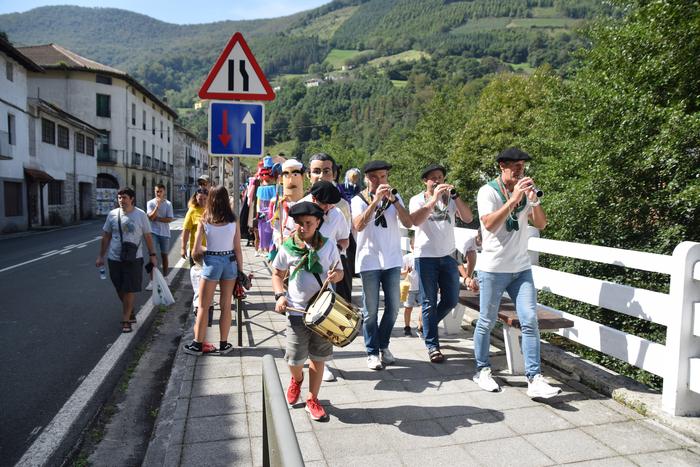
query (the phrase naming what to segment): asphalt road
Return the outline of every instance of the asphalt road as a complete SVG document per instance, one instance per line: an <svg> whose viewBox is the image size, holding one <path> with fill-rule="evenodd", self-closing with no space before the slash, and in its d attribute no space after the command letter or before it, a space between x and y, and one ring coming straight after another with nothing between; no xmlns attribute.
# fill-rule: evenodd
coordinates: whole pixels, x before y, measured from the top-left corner
<svg viewBox="0 0 700 467"><path fill-rule="evenodd" d="M0 465L14 465L41 431L51 420L120 334L121 305L109 279L101 280L95 265L103 219L63 229L0 240L0 366ZM181 218L172 223L170 265L176 264L179 254ZM150 292L145 291L137 295L137 310L148 300Z"/></svg>

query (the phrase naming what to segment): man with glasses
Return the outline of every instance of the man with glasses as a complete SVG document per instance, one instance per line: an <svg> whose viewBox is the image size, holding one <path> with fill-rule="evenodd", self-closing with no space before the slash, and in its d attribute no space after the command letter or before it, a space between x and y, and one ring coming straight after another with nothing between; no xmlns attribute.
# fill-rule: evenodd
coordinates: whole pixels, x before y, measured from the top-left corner
<svg viewBox="0 0 700 467"><path fill-rule="evenodd" d="M409 204L413 223L415 227L414 254L417 274L418 273L422 304L423 337L427 348L430 361L437 364L443 362L445 356L441 353L438 334L438 324L457 305L459 293L459 274L456 261L453 255L455 248L454 226L455 214L459 215L462 220L467 223L471 222L473 217L470 207L462 201L452 185L445 183L446 168L438 164L430 164L422 171L421 178L426 187L425 191L412 197ZM439 291L440 302L437 301Z"/></svg>
<svg viewBox="0 0 700 467"><path fill-rule="evenodd" d="M480 313L474 334L474 346L477 371L473 379L485 391L498 392L501 388L492 378L489 357L490 332L495 323L503 292L507 291L510 298L515 304L517 314L521 324L522 348L528 385L527 395L532 398L549 398L561 393L561 388L550 386L541 373L540 344L536 304L536 290L534 286L528 249L528 221L539 230L544 229L547 223L546 215L537 196L533 180L525 175L525 163L531 159L529 154L512 146L500 153L496 158L501 175L480 188L477 197L482 233L482 251L478 265L478 278L480 290Z"/></svg>
<svg viewBox="0 0 700 467"><path fill-rule="evenodd" d="M353 227L357 233L357 248L355 264L360 273L363 290L363 331L367 357L367 368L378 370L395 362L395 358L389 349L391 333L397 317L400 304L400 275L403 259L400 241L399 220L407 229L412 226L411 216L406 209L400 196L393 193L393 189L388 183L388 176L391 165L384 161L376 160L368 162L364 167L366 189L352 198L351 206ZM380 285L384 293L384 309L381 321L378 320L379 298Z"/></svg>

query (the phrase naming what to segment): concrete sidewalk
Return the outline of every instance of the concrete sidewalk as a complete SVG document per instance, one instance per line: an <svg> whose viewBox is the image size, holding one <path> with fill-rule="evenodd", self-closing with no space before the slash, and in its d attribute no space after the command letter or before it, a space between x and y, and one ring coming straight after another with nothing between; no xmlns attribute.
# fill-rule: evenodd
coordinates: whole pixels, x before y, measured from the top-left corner
<svg viewBox="0 0 700 467"><path fill-rule="evenodd" d="M471 380L474 369L472 333L467 332L441 337L442 349L448 359L442 364L430 364L422 339L404 336L401 310L390 347L398 362L382 371L368 370L361 336L344 349L335 349L332 364L337 381L323 384L319 396L329 415L327 423L313 422L303 408L289 409L306 465L315 466L529 465L700 465L700 445L676 433L606 397L597 394L560 373L544 369L551 383L562 386L563 394L546 402L533 401L525 395L527 385L524 377L499 376L505 390L498 394L482 392ZM261 357L269 353L275 357L284 389L291 378L284 359L286 317L274 313L270 273L262 259L254 256L254 250L244 247L245 272L254 271L253 287L247 295L243 347L225 356L192 357L183 353L180 345L144 466L262 466L262 404ZM492 348L495 374L507 366L502 351ZM208 333L208 341L219 344L217 320ZM359 279L355 279L355 303L360 301ZM182 343L192 339L191 321ZM235 325L228 340L236 344ZM181 287L189 287L187 273ZM306 394L307 382L303 383L302 396Z"/></svg>

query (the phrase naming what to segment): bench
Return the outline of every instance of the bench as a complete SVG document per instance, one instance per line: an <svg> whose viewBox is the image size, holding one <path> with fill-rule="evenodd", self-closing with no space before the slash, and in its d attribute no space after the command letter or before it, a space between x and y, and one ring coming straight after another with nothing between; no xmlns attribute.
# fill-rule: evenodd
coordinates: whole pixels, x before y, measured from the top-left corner
<svg viewBox="0 0 700 467"><path fill-rule="evenodd" d="M510 373L514 375L520 375L524 374L524 362L520 342L521 331L520 330L520 322L513 303L510 299L503 297L501 303L498 313L498 320L503 323L503 331L506 357ZM538 318L538 326L540 330L550 330L566 328L570 328L574 326L574 322L561 316L555 312L543 308L538 306L537 312ZM478 312L480 309L479 294L464 289L460 290L459 303Z"/></svg>

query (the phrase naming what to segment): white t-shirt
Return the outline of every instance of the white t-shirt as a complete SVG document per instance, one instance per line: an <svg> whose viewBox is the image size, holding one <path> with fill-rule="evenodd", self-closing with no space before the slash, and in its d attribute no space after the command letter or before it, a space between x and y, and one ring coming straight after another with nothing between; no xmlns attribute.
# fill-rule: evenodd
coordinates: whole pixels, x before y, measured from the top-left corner
<svg viewBox="0 0 700 467"><path fill-rule="evenodd" d="M313 274L301 268L297 273L293 280L290 279L286 295L289 307L305 309L315 293L319 291L321 287ZM318 252L319 261L324 271L319 276L322 282L326 280L327 273L331 266L337 262L336 270L343 270L342 265L337 247L332 241L327 241ZM281 270L290 270L290 275L299 262L300 257L294 256L282 245L272 263L273 268ZM289 315L303 315L298 312L289 311Z"/></svg>
<svg viewBox="0 0 700 467"><path fill-rule="evenodd" d="M170 237L170 231L169 224L164 222L152 221L151 224L151 229L152 233L165 237ZM159 207L156 214L157 217L166 218L174 218L173 208L171 202L167 200L164 200ZM157 204L157 199L154 198L147 202L147 208L146 212L149 213L155 209Z"/></svg>
<svg viewBox="0 0 700 467"><path fill-rule="evenodd" d="M135 207L130 213L121 212L121 229L123 233L125 242L131 242L138 245L137 258L143 258L143 237L144 233L150 234L151 230L150 223L146 214L143 210ZM122 208L117 208L109 212L102 229L104 232L111 233L111 237L108 258L115 261L120 261L121 247L121 241L119 231L119 213Z"/></svg>
<svg viewBox="0 0 700 467"><path fill-rule="evenodd" d="M476 235L468 238L461 243L456 249L464 256L466 256L467 252L472 251L477 251L476 239Z"/></svg>
<svg viewBox="0 0 700 467"><path fill-rule="evenodd" d="M482 251L478 263L478 269L487 272L498 272L515 273L530 269L531 263L527 248L528 240L528 215L533 210L528 199L528 204L518 215L519 230L507 231L505 222L500 225L494 232L488 231L482 223ZM504 205L498 193L490 185L484 185L478 190L477 201L479 217L496 211Z"/></svg>
<svg viewBox="0 0 700 467"><path fill-rule="evenodd" d="M324 219L319 231L323 236L330 239L336 244L340 240L348 239L350 235L350 227L340 209L336 207L334 207L325 214ZM312 198L310 194L300 200L312 202ZM294 223L293 218L290 222Z"/></svg>
<svg viewBox="0 0 700 467"><path fill-rule="evenodd" d="M407 279L410 284L409 291L419 291L419 276L415 268L415 262L414 258L413 253L407 253L403 258L402 270L406 270L410 269L410 271L407 275Z"/></svg>
<svg viewBox="0 0 700 467"><path fill-rule="evenodd" d="M356 257L355 268L357 272L376 270L385 270L402 266L401 236L399 228L398 215L395 205L390 205L384 212L384 216L387 222L387 228L375 224L373 219L362 231L356 232ZM367 210L368 204L358 195L351 199L351 210L353 219ZM404 205L400 195L396 195L399 204Z"/></svg>
<svg viewBox="0 0 700 467"><path fill-rule="evenodd" d="M441 200L437 203L436 208L422 224L414 227L415 231L414 246L414 257L443 257L453 254L455 247L455 238L454 234L456 205L450 198L446 207ZM411 214L426 205L425 192L421 192L411 198L409 205L409 209Z"/></svg>

